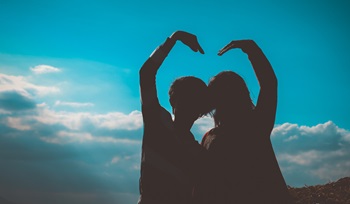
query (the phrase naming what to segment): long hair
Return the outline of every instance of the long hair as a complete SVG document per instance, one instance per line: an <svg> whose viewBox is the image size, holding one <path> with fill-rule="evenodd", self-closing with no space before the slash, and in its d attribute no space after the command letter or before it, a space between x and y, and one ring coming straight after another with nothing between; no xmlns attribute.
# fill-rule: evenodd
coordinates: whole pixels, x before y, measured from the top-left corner
<svg viewBox="0 0 350 204"><path fill-rule="evenodd" d="M220 126L227 121L235 117L245 117L249 112L255 108L255 106L251 100L249 91L245 82L241 76L234 72L230 71L223 71L216 75L217 76L212 77L208 85L209 92L211 99L212 108L213 112L212 113L216 127Z"/></svg>

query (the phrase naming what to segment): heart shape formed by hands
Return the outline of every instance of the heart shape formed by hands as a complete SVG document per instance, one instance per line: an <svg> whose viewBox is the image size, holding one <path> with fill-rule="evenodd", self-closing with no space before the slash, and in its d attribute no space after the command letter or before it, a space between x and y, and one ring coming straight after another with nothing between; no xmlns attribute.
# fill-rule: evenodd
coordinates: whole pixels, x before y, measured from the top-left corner
<svg viewBox="0 0 350 204"><path fill-rule="evenodd" d="M175 41L179 40L180 41L189 47L195 52L199 52L198 51L202 54L204 54L204 51L200 45L196 36L190 33L183 31L175 31L170 37L170 39L174 39ZM259 47L256 44L253 40L233 40L228 44L221 49L219 50L218 55L220 56L232 49L239 48L244 52L247 53Z"/></svg>

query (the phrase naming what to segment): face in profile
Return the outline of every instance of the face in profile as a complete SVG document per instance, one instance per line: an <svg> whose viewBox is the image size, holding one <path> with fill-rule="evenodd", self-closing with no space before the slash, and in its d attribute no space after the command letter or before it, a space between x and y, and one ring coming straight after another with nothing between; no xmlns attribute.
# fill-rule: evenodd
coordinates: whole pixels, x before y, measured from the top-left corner
<svg viewBox="0 0 350 204"><path fill-rule="evenodd" d="M251 110L253 105L251 100L249 91L243 78L237 74L231 71L224 71L215 76L211 79L209 83L208 88L214 109L219 109L223 108L227 110Z"/></svg>
<svg viewBox="0 0 350 204"><path fill-rule="evenodd" d="M208 89L206 85L202 80L195 77L183 77L174 81L169 90L170 102L173 108L173 112L175 116L180 115L189 119L194 120L206 114L210 111L209 109L208 100L209 96Z"/></svg>
<svg viewBox="0 0 350 204"><path fill-rule="evenodd" d="M224 71L213 77L210 81L208 87L210 97L213 111L213 115L216 127L219 126L226 122L234 120L238 118L243 118L248 116L249 112L254 109L254 105L251 100L249 91L242 77L235 73L231 71Z"/></svg>

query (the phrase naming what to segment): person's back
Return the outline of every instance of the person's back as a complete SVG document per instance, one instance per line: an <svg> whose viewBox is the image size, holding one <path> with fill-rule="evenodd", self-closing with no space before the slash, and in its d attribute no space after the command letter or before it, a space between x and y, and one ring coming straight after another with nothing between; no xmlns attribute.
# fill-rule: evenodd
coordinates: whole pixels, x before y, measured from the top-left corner
<svg viewBox="0 0 350 204"><path fill-rule="evenodd" d="M259 133L259 124L250 123L246 125L241 125L241 127L215 128L208 132L203 139L202 144L207 150L208 157L211 158L210 163L211 168L205 172L211 177L210 182L203 185L211 185L207 189L209 188L210 194L215 195L210 203L277 203L288 203L289 197L288 192L273 151L271 143L268 139L264 140ZM245 141L237 140L237 137L244 137L249 139Z"/></svg>
<svg viewBox="0 0 350 204"><path fill-rule="evenodd" d="M185 157L185 155L179 155L183 152L179 151L181 148L172 129L172 120L170 114L160 106L156 106L152 107L143 107L144 127L144 133L142 151L142 153L140 187L142 198L144 202L148 200L152 201L157 200L157 202L164 203L178 202L187 203L191 192L191 186L186 176L181 167L183 167L183 161L180 159Z"/></svg>
<svg viewBox="0 0 350 204"><path fill-rule="evenodd" d="M178 40L189 46L192 50L204 53L197 41L197 37L187 32L177 31L152 53L151 57L144 63L140 70L140 85L142 109L142 113L144 125L144 131L142 145L141 172L139 184L140 194L139 204L176 204L180 203L184 204L189 203L191 196L192 184L189 178L191 173L187 169L191 167L191 163L195 157L190 156L191 152L189 147L197 147L198 151L201 151L199 144L195 145L194 137L190 131L195 120L200 117L208 111L207 106L201 102L207 98L207 86L203 81L195 77L182 77L174 81L170 88L169 93L170 101L174 115L174 120L169 113L161 106L158 99L156 87L156 74L160 66L172 48Z"/></svg>
<svg viewBox="0 0 350 204"><path fill-rule="evenodd" d="M200 182L196 186L194 200L198 201L205 200L210 200L206 203L220 204L225 203L268 203L273 204L290 203L287 188L277 162L270 140L270 135L274 125L277 102L277 79L269 62L259 47L251 40L240 40L233 41L219 51L219 56L231 49L236 48L240 48L243 52L247 53L257 77L260 85L260 91L256 107L253 103L250 97L249 91L243 79L237 74L231 71L225 71L220 73L211 79L208 86L213 103L215 128L208 132L203 139L202 144L207 150L209 166L202 175Z"/></svg>

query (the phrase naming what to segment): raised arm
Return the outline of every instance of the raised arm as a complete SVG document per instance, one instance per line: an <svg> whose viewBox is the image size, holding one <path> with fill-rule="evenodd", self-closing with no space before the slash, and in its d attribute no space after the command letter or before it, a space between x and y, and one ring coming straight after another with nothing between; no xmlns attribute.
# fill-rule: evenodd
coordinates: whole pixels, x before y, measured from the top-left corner
<svg viewBox="0 0 350 204"><path fill-rule="evenodd" d="M248 55L250 61L257 77L260 87L260 91L255 111L263 128L265 133L269 135L273 128L275 119L277 102L277 79L272 67L268 60L262 51L256 43L252 40L239 40L235 41L232 41L218 52L220 56L229 50L235 48L239 48Z"/></svg>
<svg viewBox="0 0 350 204"><path fill-rule="evenodd" d="M205 53L199 44L196 36L186 32L182 31L176 31L169 37L166 40L163 44L156 48L156 49L146 61L141 68L139 72L140 77L141 101L143 106L153 105L155 104L159 104L157 96L155 78L156 78L156 74L159 68L175 44L177 40L179 40L196 52L198 51L203 54Z"/></svg>

